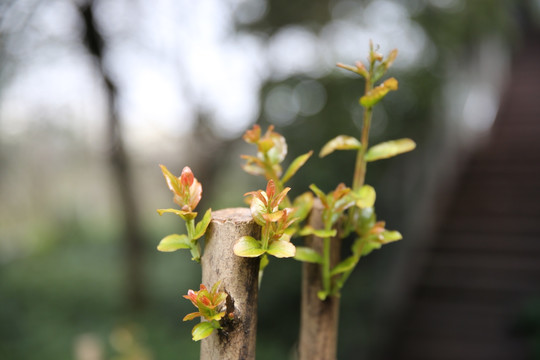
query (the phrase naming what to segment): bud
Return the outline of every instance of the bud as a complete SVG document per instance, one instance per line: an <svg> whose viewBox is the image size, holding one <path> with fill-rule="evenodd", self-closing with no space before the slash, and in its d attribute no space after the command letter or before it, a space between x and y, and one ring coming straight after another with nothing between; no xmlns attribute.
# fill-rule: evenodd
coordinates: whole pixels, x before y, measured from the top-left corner
<svg viewBox="0 0 540 360"><path fill-rule="evenodd" d="M385 69L387 69L392 65L398 54L398 50L397 49L393 49L388 55L385 61L384 62Z"/></svg>
<svg viewBox="0 0 540 360"><path fill-rule="evenodd" d="M251 130L247 130L243 136L243 138L246 142L251 143L257 143L259 140L261 136L261 129L259 125L255 124Z"/></svg>

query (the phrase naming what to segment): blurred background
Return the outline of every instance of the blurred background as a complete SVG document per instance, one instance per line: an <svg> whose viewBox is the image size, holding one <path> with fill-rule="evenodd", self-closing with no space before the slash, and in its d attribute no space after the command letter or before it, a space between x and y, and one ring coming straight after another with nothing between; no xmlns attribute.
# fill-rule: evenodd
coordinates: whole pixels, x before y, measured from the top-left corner
<svg viewBox="0 0 540 360"><path fill-rule="evenodd" d="M389 75L399 79L400 91L389 94L375 111L371 143L408 136L419 144L415 152L369 165L367 182L377 188L377 215L404 235L404 239L364 258L343 291L339 343L339 359L427 358L467 358L448 351L463 346L453 334L429 344L430 330L417 330L412 309L423 309L417 298L427 290L418 286L433 256L434 242L474 154L489 145L493 126L503 105L540 120L540 114L505 100L516 71L521 71L518 99L529 93L531 107L538 109L539 49L540 1L390 0L211 0L189 1L157 0L1 0L0 9L0 359L196 359L200 346L189 339L193 323L180 321L193 305L180 297L200 284L200 271L187 252L160 253L155 249L162 236L183 231L183 225L175 216L159 216L155 210L174 206L158 165L163 163L176 175L188 164L203 185L202 209L243 206L243 193L264 187L264 180L242 172L240 154L254 152L239 137L256 122L264 128L271 124L288 139L289 160L312 149L317 153L328 140L340 134L359 136L363 113L357 101L363 90L363 80L335 68L335 62L352 63L366 58L370 38L384 55L396 47L400 53ZM266 270L259 303L258 359L293 359L298 335L301 263L277 260ZM540 304L538 300L539 242L538 182L526 183L533 192L522 195L535 201L525 223L511 223L511 229L528 230L524 242L529 266L517 272L518 279L528 278L526 312L514 311L518 343L508 359L540 358ZM313 157L289 184L295 197L313 183L328 192L340 182L351 183L354 155L345 151L324 159ZM499 359L494 343L504 343L496 337L465 349L472 359ZM523 169L534 169L519 178L529 178L540 161L538 148L519 148ZM449 328L437 315L456 313L438 306L427 319ZM447 306L453 293L450 287L436 293ZM480 322L488 327L501 311L493 310ZM536 142L534 121L530 121L523 132ZM494 197L505 194L511 185L503 183ZM501 298L497 288L480 298ZM483 274L491 279L508 274L498 267L499 275ZM453 265L441 270L443 274L456 273ZM508 254L501 239L498 256ZM471 325L456 323L457 334ZM495 142L485 153L502 148ZM416 328L417 340L407 340Z"/></svg>

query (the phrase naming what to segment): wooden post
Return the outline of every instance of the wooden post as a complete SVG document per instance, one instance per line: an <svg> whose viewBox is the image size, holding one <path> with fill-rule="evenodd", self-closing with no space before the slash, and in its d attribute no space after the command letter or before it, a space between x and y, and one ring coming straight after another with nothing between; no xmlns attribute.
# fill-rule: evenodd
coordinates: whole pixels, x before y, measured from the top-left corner
<svg viewBox="0 0 540 360"><path fill-rule="evenodd" d="M201 340L201 360L220 360L255 359L257 314L259 258L245 258L236 256L233 252L233 246L237 239L245 235L260 238L260 227L253 221L249 208L232 208L213 212L211 223L206 234L204 252L202 258L202 282L208 287L221 280L221 289L228 294L226 311L234 313L234 319L225 321L221 330L215 331L208 338Z"/></svg>
<svg viewBox="0 0 540 360"><path fill-rule="evenodd" d="M322 278L320 264L303 263L302 286L301 315L299 350L299 360L335 360L337 356L337 339L339 315L339 297L330 296L324 302L318 298L317 294L322 288ZM321 202L316 200L309 219L309 224L316 229L324 229L322 217L323 208ZM340 262L340 248L341 242L339 238L333 238L331 244L331 268ZM319 253L323 254L323 239L315 236L308 236L305 241L305 245L314 249Z"/></svg>

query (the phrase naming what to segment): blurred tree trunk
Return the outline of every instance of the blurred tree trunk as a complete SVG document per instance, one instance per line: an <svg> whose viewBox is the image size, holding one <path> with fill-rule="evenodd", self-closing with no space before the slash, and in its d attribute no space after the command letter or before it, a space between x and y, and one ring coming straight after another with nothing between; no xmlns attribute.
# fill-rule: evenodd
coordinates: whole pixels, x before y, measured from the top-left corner
<svg viewBox="0 0 540 360"><path fill-rule="evenodd" d="M107 121L109 156L111 171L119 197L123 219L123 241L125 254L126 268L127 300L132 310L140 309L144 305L143 282L143 242L133 186L131 179L130 168L122 137L120 120L117 111L117 86L108 74L104 64L103 54L104 40L96 25L93 10L94 1L90 0L79 5L79 11L83 20L84 32L84 45L97 61L98 69L103 81L107 97Z"/></svg>

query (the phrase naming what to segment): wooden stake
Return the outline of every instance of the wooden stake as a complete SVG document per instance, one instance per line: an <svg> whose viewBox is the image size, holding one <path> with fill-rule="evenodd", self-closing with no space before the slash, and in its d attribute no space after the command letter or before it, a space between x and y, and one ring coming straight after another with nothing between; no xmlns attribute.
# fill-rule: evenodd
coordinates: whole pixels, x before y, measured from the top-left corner
<svg viewBox="0 0 540 360"><path fill-rule="evenodd" d="M317 294L322 288L322 278L320 264L303 263L302 286L301 315L299 350L299 360L335 360L337 356L337 339L339 315L339 297L330 296L324 302L318 298ZM320 201L316 201L309 219L309 224L316 229L324 229L322 217L323 207ZM331 268L340 262L340 239L334 238L331 243ZM315 236L308 236L305 241L305 245L314 249L321 254L323 253L323 239Z"/></svg>
<svg viewBox="0 0 540 360"><path fill-rule="evenodd" d="M226 311L234 314L234 320L226 320L221 330L216 331L207 338L201 340L201 360L220 360L255 359L257 315L259 258L246 258L237 256L232 252L235 241L242 236L248 235L256 238L260 238L260 227L253 221L249 208L232 208L213 212L211 223L206 234L204 252L202 258L202 281L205 286L210 287L218 281L222 282L220 288L228 294Z"/></svg>

